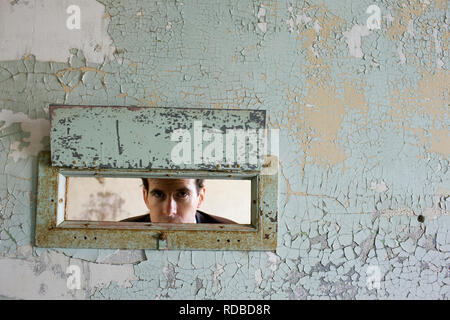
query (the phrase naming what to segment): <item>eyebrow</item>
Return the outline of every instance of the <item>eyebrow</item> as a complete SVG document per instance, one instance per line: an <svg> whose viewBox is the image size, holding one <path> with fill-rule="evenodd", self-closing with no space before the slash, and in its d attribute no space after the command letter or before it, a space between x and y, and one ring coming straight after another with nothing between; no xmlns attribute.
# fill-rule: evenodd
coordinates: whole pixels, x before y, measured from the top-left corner
<svg viewBox="0 0 450 320"><path fill-rule="evenodd" d="M182 191L185 192L190 192L190 189L185 187L183 187L175 190L178 192ZM158 191L164 193L163 191L157 188L155 188L149 191L150 192L156 192Z"/></svg>

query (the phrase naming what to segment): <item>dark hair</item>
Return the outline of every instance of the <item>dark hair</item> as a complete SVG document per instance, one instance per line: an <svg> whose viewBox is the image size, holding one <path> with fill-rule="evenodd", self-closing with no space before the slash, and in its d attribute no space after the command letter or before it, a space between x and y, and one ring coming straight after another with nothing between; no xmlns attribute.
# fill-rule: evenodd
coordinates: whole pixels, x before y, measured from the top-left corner
<svg viewBox="0 0 450 320"><path fill-rule="evenodd" d="M204 179L195 179L196 185L197 194L199 194L200 189L204 187ZM141 178L145 189L148 193L149 186L147 178Z"/></svg>

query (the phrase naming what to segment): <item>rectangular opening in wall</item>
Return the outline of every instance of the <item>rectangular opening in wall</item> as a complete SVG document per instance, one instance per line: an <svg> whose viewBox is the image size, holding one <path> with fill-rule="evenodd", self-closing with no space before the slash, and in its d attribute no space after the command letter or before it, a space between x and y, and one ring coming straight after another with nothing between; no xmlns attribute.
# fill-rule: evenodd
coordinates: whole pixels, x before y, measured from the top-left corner
<svg viewBox="0 0 450 320"><path fill-rule="evenodd" d="M147 107L50 105L51 131L50 136L51 152L40 153L36 223L36 245L43 247L56 247L95 248L201 250L275 250L277 241L278 189L278 162L271 152L277 150L276 134L270 136L270 153L268 147L268 131L266 125L266 110L242 110L183 108L153 108ZM181 212L186 213L186 218L177 219ZM181 184L185 180L190 181L187 185ZM198 186L197 180L205 180Z"/></svg>
<svg viewBox="0 0 450 320"><path fill-rule="evenodd" d="M275 250L277 242L277 202L278 178L277 174L263 174L251 171L238 172L171 170L162 170L76 169L58 168L51 165L49 152L42 152L39 157L39 171L36 216L36 247L73 248L94 248L200 250ZM152 207L147 206L145 195L152 193L152 197L163 202L169 198L172 204L166 201L167 206L178 206L177 199L181 200L192 195L199 196L197 188L205 190L202 203L194 203L195 218L198 210L209 216L214 216L217 221L205 220L199 223L195 219L177 224L169 221L157 222L151 217ZM135 217L149 216L149 221L135 221ZM236 223L223 223L222 219L229 219ZM197 185L197 179L203 180L201 184ZM187 181L188 186L180 184ZM144 187L144 180L149 184ZM110 182L114 187L109 188Z"/></svg>
<svg viewBox="0 0 450 320"><path fill-rule="evenodd" d="M75 221L103 221L126 222L200 223L251 224L252 181L248 179L204 179L182 178L141 178L93 177L67 176L59 182L65 185L65 197L65 206L60 206L59 210L64 210L64 214L59 213L63 218L58 220Z"/></svg>

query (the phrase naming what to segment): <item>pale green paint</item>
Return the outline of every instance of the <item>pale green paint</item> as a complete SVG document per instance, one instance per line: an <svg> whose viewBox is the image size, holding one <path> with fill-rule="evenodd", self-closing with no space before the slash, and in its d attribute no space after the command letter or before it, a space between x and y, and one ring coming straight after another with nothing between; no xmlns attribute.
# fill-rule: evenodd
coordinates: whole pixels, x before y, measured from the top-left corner
<svg viewBox="0 0 450 320"><path fill-rule="evenodd" d="M210 169L218 171L227 170L243 171L248 170L260 171L262 156L252 159L249 151L252 143L256 150L261 150L257 155L263 155L262 146L264 142L264 132L266 120L265 111L168 108L88 106L51 106L51 142L52 162L54 166L76 168L137 169L180 169L201 170ZM215 149L214 157L220 160L212 162L208 157L207 148ZM178 147L182 151L177 151L176 155L181 154L181 159L175 159L173 152ZM247 139L253 132L254 138L253 142ZM215 153L221 153L219 157L215 157ZM246 158L240 159L243 153ZM182 134L177 133L180 129ZM243 133L241 138L239 132Z"/></svg>
<svg viewBox="0 0 450 320"><path fill-rule="evenodd" d="M269 127L305 117L302 111L315 107L302 104L320 87L330 94L330 102L343 98L345 81L357 88L367 102L367 113L347 106L333 144L342 147L347 157L342 163L325 166L318 164L303 147L305 141L317 142L327 134L327 128L309 130L296 122L280 131L280 190L279 239L276 256L258 252L145 251L146 259L133 267L136 277L129 287L114 284L84 293L86 298L197 299L304 299L308 298L357 299L448 299L449 209L450 170L447 150L429 151L433 140L432 129L448 129L448 111L434 117L429 111L421 112L430 98L436 101L435 110L448 110L448 95L441 91L419 96L421 80L442 72L448 76L448 55L445 44L448 27L448 5L445 1L415 2L386 1L379 4L383 18L381 29L361 38L362 59L351 57L344 33L356 24L364 25L368 16L365 11L374 1L311 1L305 2L265 1L266 16L258 18L257 13L262 3L255 1L177 1L164 3L149 1L104 1L106 10L111 17L108 30L116 49L115 58L97 66L85 61L83 52L74 48L67 63L35 61L34 57L0 62L0 109L26 113L30 119L48 118L48 103L99 105L211 107L269 110ZM37 170L36 156L15 159L15 143L24 143L26 132L14 133L17 128L14 124L7 128L1 127L0 164L3 170L0 180L0 254L9 257L33 240ZM383 277L380 290L369 290L366 286L366 270L369 265L379 265ZM97 250L58 250L69 256L94 261L105 252ZM396 118L392 113L392 100L396 100L395 90L411 96L412 102L398 101L404 113ZM339 19L327 37L315 36L314 24L317 19L330 26L334 18ZM287 20L298 15L308 18L290 32ZM62 70L86 65L100 71L67 71L63 78L56 75ZM343 247L339 242L340 236L353 235L352 245ZM388 189L380 194L370 187L382 180ZM425 217L424 223L417 222L417 216L431 211L437 218ZM309 59L312 48L323 65ZM257 27L258 20L267 23L267 33ZM69 93L63 90L61 84L76 85L81 80ZM393 29L395 18L405 30ZM320 80L312 88L307 85L310 79ZM305 31L314 39L311 50ZM18 243L13 242L4 230L8 231ZM41 265L52 265L42 257ZM406 58L403 64L399 47ZM407 30L412 21L412 34ZM417 134L408 128L419 129Z"/></svg>

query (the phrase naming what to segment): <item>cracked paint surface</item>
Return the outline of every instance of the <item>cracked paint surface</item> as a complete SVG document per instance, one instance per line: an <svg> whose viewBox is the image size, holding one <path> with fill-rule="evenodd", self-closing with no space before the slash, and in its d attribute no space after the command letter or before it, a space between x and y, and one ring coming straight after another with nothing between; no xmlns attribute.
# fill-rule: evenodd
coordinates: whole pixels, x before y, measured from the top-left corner
<svg viewBox="0 0 450 320"><path fill-rule="evenodd" d="M9 277L0 278L0 296L8 298L113 299L378 299L383 298L448 299L450 292L449 139L448 1L386 1L381 4L381 29L368 32L366 26L368 1L228 1L213 4L209 1L156 3L152 1L127 2L103 0L94 4L103 10L88 23L109 23L103 39L111 38L112 57L105 53L96 61L81 42L70 48L54 46L46 59L17 45L14 57L0 62L0 270ZM48 107L50 103L206 108L264 109L268 111L269 126L280 129L280 147L278 245L276 252L246 252L58 249L53 250L32 248L36 202L37 152L49 148ZM82 290L68 290L66 268L70 263L82 266ZM380 288L370 288L367 284L369 266L378 266L380 273ZM17 1L16 14L31 12L25 2ZM19 271L25 274L26 282L18 277Z"/></svg>
<svg viewBox="0 0 450 320"><path fill-rule="evenodd" d="M99 2L86 0L68 1L50 0L46 1L32 0L22 1L1 1L0 6L0 19L6 28L0 29L0 37L2 41L0 45L0 60L19 60L25 52L31 53L39 60L46 61L50 60L64 62L69 58L69 48L79 48L85 52L88 61L101 64L105 55L112 59L115 48L111 46L112 41L107 34L108 18L104 11L104 7ZM84 28L76 28L70 29L66 27L68 20L70 25L75 13L71 7L75 5L80 11L79 21L88 26Z"/></svg>

